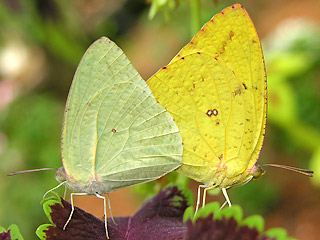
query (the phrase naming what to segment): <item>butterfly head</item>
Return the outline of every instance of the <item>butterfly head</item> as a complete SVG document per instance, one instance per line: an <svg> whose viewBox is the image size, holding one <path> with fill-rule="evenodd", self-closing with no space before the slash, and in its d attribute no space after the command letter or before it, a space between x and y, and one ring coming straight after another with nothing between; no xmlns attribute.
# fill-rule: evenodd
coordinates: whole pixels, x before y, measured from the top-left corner
<svg viewBox="0 0 320 240"><path fill-rule="evenodd" d="M64 167L60 167L56 172L55 176L56 180L60 183L66 181L67 177L66 179L66 173Z"/></svg>
<svg viewBox="0 0 320 240"><path fill-rule="evenodd" d="M251 171L253 181L254 180L260 179L263 175L264 175L266 171L263 169L261 165L257 164L256 163L254 167L253 167Z"/></svg>

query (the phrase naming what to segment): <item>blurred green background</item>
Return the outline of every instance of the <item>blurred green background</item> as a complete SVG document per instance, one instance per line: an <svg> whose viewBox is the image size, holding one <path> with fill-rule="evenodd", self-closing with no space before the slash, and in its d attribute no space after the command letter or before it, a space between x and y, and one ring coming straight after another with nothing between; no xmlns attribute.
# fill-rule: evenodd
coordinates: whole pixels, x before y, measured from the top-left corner
<svg viewBox="0 0 320 240"><path fill-rule="evenodd" d="M0 5L0 225L7 228L12 222L18 225L25 239L35 239L35 229L41 224L47 222L40 204L43 193L57 185L52 171L7 177L6 174L13 171L46 167L61 167L60 146L60 135L64 105L76 66L85 50L93 41L102 36L106 36L114 41L122 48L144 79L147 79L160 68L167 64L201 26L215 14L236 1L190 0L126 0L3 0ZM267 132L264 146L258 162L263 163L275 163L311 169L315 171L315 175L312 179L280 169L268 168L265 176L261 180L228 191L232 202L242 206L245 214L260 214L264 216L268 227L284 227L292 237L309 240L317 239L320 234L320 188L320 1L308 1L284 0L279 2L256 0L238 1L243 4L252 18L263 45L268 78L268 94L269 98ZM111 194L112 207L115 216L130 215L138 209L144 197L171 180L186 184L195 192L199 184L172 173L168 179L135 188L134 194L131 188L118 191ZM98 216L102 216L103 202L87 196L76 200L77 205ZM208 201L218 200L223 203L223 196L209 196Z"/></svg>

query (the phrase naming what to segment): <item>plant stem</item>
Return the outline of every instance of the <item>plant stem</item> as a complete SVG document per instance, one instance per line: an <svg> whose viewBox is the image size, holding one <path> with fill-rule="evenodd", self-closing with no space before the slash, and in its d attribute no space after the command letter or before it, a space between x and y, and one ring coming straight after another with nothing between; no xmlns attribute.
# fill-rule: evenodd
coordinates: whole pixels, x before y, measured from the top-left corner
<svg viewBox="0 0 320 240"><path fill-rule="evenodd" d="M198 32L201 27L200 4L200 0L190 0L191 19L191 34L194 35Z"/></svg>

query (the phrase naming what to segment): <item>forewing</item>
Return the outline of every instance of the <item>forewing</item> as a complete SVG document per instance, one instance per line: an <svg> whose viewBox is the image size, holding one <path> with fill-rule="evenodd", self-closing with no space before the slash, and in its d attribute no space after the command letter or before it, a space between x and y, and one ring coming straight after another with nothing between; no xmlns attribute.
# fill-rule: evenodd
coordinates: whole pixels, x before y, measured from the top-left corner
<svg viewBox="0 0 320 240"><path fill-rule="evenodd" d="M62 150L63 164L68 176L72 176L76 181L86 185L94 181L106 192L120 187L118 182L126 181L126 185L131 185L140 182L149 181L160 177L181 165L182 145L181 136L173 119L167 111L156 102L144 80L143 80L119 47L107 38L103 37L92 44L83 57L77 69L69 94L65 111L65 116L62 134ZM138 171L133 177L131 172Z"/></svg>
<svg viewBox="0 0 320 240"><path fill-rule="evenodd" d="M259 40L253 24L247 13L240 4L236 4L218 14L202 28L189 44L184 47L168 66L162 69L147 81L156 98L174 117L181 132L184 143L183 165L179 171L196 180L203 182L210 182L209 178L214 178L214 173L220 169L229 169L225 172L229 178L241 174L244 170L252 168L258 157L263 142L266 119L266 79L263 56Z"/></svg>

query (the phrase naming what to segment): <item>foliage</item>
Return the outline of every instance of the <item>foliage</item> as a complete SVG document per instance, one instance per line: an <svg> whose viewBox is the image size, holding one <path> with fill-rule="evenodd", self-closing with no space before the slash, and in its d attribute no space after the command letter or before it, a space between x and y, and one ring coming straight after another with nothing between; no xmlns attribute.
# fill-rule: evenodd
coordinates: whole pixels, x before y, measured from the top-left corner
<svg viewBox="0 0 320 240"><path fill-rule="evenodd" d="M7 225L13 222L20 226L22 234L28 239L30 239L34 230L39 223L44 220L43 216L39 207L39 200L50 186L55 186L54 172L42 172L31 174L9 177L7 175L10 171L19 170L32 169L36 167L58 167L61 165L59 152L60 148L59 144L62 114L63 110L62 105L51 94L41 94L25 96L12 103L11 107L7 111L3 112L0 118L0 128L2 133L8 140L0 154L0 190L2 194L0 196L0 216L1 224Z"/></svg>
<svg viewBox="0 0 320 240"><path fill-rule="evenodd" d="M4 228L0 226L0 240L23 240L23 239L22 235L21 235L18 227L14 224L13 224L9 226L7 230Z"/></svg>
<svg viewBox="0 0 320 240"><path fill-rule="evenodd" d="M310 169L314 170L319 169L320 163L319 151L320 141L320 124L319 120L320 112L320 100L318 88L319 78L320 56L320 31L318 26L311 22L304 20L288 20L280 25L266 40L265 51L268 74L269 106L268 117L270 121L278 130L275 140L276 144L292 153L303 150L312 154ZM313 182L320 186L320 175L319 171L315 171Z"/></svg>
<svg viewBox="0 0 320 240"><path fill-rule="evenodd" d="M193 207L188 208L188 200L181 190L174 186L161 191L156 196L149 200L131 217L114 218L116 224L112 222L111 218L108 218L108 230L110 239L114 240L157 239L210 239L265 240L291 240L283 229L271 229L264 232L264 221L261 216L255 215L243 219L243 214L240 206L234 206L230 208L225 208L220 211L220 205L216 202L208 204L203 208L199 210L198 214L194 218ZM76 235L78 240L85 239L105 239L105 234L104 221L97 218L76 207L71 220L68 224L66 230L61 230L69 216L71 209L71 205L61 198L56 196L45 200L43 204L44 210L51 223L42 225L37 230L37 234L40 239L73 239Z"/></svg>

